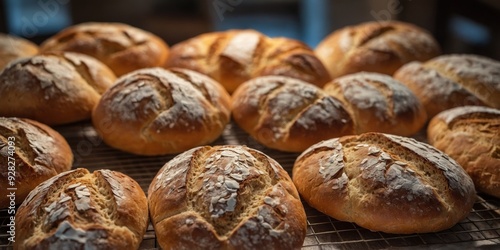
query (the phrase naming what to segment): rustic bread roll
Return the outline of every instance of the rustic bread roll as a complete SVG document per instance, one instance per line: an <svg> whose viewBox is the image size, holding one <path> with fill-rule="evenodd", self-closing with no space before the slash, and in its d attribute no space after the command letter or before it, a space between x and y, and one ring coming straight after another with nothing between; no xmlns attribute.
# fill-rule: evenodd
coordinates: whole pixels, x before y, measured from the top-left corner
<svg viewBox="0 0 500 250"><path fill-rule="evenodd" d="M192 149L176 157L165 165L158 173L149 187L148 196L151 217L161 249L298 249L302 246L306 232L306 216L298 194L289 176L278 163L261 152L242 146L220 146L212 147L206 146Z"/></svg>
<svg viewBox="0 0 500 250"><path fill-rule="evenodd" d="M17 210L16 217L16 238L13 249L138 249L146 230L148 222L148 210L146 197L140 186L131 178L121 173L108 170L99 170L92 173L85 169L75 169L55 176L36 187Z"/></svg>
<svg viewBox="0 0 500 250"><path fill-rule="evenodd" d="M230 96L221 85L209 78L196 72L184 69L174 69L150 68L135 71L118 79L115 85L105 93L93 112L92 119L95 128L106 143L115 148L135 154L146 155L157 155L178 153L193 147L210 143L219 137L226 125L230 119Z"/></svg>
<svg viewBox="0 0 500 250"><path fill-rule="evenodd" d="M125 24L117 23L105 23L90 22L83 23L67 28L45 41L41 46L41 51L69 51L83 53L95 57L111 68L118 77L125 74L138 69L163 65L168 55L169 49L167 44L160 38L148 32Z"/></svg>
<svg viewBox="0 0 500 250"><path fill-rule="evenodd" d="M315 52L328 70L332 78L336 78L345 75L362 71L375 72L391 75L400 67L404 64L415 60L420 61L426 61L440 54L440 47L430 34L416 26L406 23L394 21L380 22L373 21L353 26L349 26L334 32L328 36L316 47Z"/></svg>
<svg viewBox="0 0 500 250"><path fill-rule="evenodd" d="M427 117L424 108L415 95L406 87L401 83L386 75L375 73L360 72L335 79L325 85L324 90L329 94L340 100L344 105L354 121L355 128L354 130L356 134L368 132L379 132L407 136L417 133L425 124Z"/></svg>
<svg viewBox="0 0 500 250"><path fill-rule="evenodd" d="M0 175L2 179L0 182L0 199L1 209L11 205L10 197L6 197L13 191L15 191L15 204L20 204L26 197L37 185L53 176L64 171L71 169L73 159L73 155L69 145L61 135L46 125L27 119L12 118L0 117ZM8 190L8 188L15 188L15 190Z"/></svg>
<svg viewBox="0 0 500 250"><path fill-rule="evenodd" d="M293 168L293 180L299 192L305 201L318 210L338 220L353 222L362 227L375 231L403 234L434 232L450 228L468 215L476 198L474 186L471 179L457 163L441 152L428 145L410 138L378 133L368 133L356 136L347 136L324 141L314 145L298 157Z"/></svg>
<svg viewBox="0 0 500 250"><path fill-rule="evenodd" d="M330 80L330 76L323 65L308 46L296 40L285 38L271 38L253 30L232 30L228 31L203 34L173 46L169 57L166 63L166 67L178 67L191 69L210 76L219 82L231 93L242 83L258 76L275 75L282 75L297 78L311 83L320 86Z"/></svg>
<svg viewBox="0 0 500 250"><path fill-rule="evenodd" d="M6 116L23 117L33 119L49 125L65 124L90 118L92 110L99 100L102 93L111 86L115 78L111 70L94 58L82 54L68 53L54 53L42 54L29 58L18 60L11 64L1 72L0 77L0 116Z"/></svg>
<svg viewBox="0 0 500 250"><path fill-rule="evenodd" d="M292 152L301 152L310 146L322 140L354 133L353 128L353 121L340 102L317 87L313 85L294 78L279 76L263 76L243 83L234 93L232 97L232 112L234 121L257 141L270 148Z"/></svg>
<svg viewBox="0 0 500 250"><path fill-rule="evenodd" d="M38 46L31 42L25 39L5 34L0 33L0 72L8 63L17 59L34 56L38 53Z"/></svg>
<svg viewBox="0 0 500 250"><path fill-rule="evenodd" d="M395 79L400 81L411 89L423 104L430 118L442 111L460 106L471 105L489 106L500 109L500 62L483 57L474 55L454 55L445 55L435 58L424 63L416 62L412 62L405 65L394 74Z"/></svg>
<svg viewBox="0 0 500 250"><path fill-rule="evenodd" d="M441 150L457 161L466 171L472 179L478 191L500 198L500 110L485 107L475 106L465 106L451 109L440 113L431 120L428 127L428 142L440 150Z"/></svg>

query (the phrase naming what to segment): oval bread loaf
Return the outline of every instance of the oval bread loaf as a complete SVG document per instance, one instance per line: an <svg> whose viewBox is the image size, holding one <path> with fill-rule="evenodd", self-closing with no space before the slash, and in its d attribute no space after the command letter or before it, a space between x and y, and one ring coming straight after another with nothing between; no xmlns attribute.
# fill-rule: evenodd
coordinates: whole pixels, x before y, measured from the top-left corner
<svg viewBox="0 0 500 250"><path fill-rule="evenodd" d="M38 54L39 49L37 45L27 40L22 38L0 33L0 72L9 63L17 59L34 56L34 55Z"/></svg>
<svg viewBox="0 0 500 250"><path fill-rule="evenodd" d="M10 205L9 188L16 188L15 193L15 203L20 204L37 185L46 180L60 173L71 169L73 161L73 155L70 147L64 138L57 132L45 125L28 119L0 117L0 175L2 179L0 183L0 202L2 208L6 207ZM6 181L11 177L15 177L14 186L8 185L10 182ZM12 176L10 173L16 173Z"/></svg>
<svg viewBox="0 0 500 250"><path fill-rule="evenodd" d="M92 110L99 100L103 92L113 84L115 77L111 70L94 58L81 54L67 52L42 54L32 57L18 60L11 64L0 73L0 116L22 117L33 119L48 125L59 125L89 119L91 115Z"/></svg>
<svg viewBox="0 0 500 250"><path fill-rule="evenodd" d="M90 173L85 169L76 169L59 174L44 182L32 191L16 212L16 239L14 249L138 249L146 230L148 222L148 210L146 196L138 184L131 178L118 172L107 170L100 170Z"/></svg>
<svg viewBox="0 0 500 250"><path fill-rule="evenodd" d="M314 208L338 220L353 222L362 227L375 231L402 234L434 232L450 228L468 215L471 210L476 198L473 182L464 170L453 160L433 147L410 138L378 133L367 133L356 136L347 136L324 141L311 147L298 157L293 168L293 181L304 200Z"/></svg>
<svg viewBox="0 0 500 250"><path fill-rule="evenodd" d="M500 109L500 62L480 56L474 55L462 55L454 54L440 56L423 63L417 62L412 62L405 65L394 74L395 79L400 81L411 89L420 100L424 106L430 118L442 111L460 106L473 105L487 106Z"/></svg>
<svg viewBox="0 0 500 250"><path fill-rule="evenodd" d="M148 198L152 222L157 233L157 239L162 249L297 249L302 246L306 231L306 216L297 192L289 176L277 162L260 152L243 146L222 146L210 147L206 146L191 149L169 161L158 173L149 187Z"/></svg>
<svg viewBox="0 0 500 250"><path fill-rule="evenodd" d="M167 68L174 67L188 68L210 76L219 82L231 93L242 83L255 77L271 75L282 75L297 78L311 83L321 87L331 79L326 69L310 48L300 41L286 38L271 38L253 30L230 30L223 32L214 32L201 35L180 43L172 47L171 53L165 65Z"/></svg>
<svg viewBox="0 0 500 250"><path fill-rule="evenodd" d="M68 51L86 54L96 58L111 68L116 75L119 76L141 68L154 67L163 65L168 56L169 49L167 44L160 38L153 34L144 30L121 23L108 23L88 22L68 27L52 37L43 42L40 47L43 52L52 51Z"/></svg>
<svg viewBox="0 0 500 250"><path fill-rule="evenodd" d="M121 150L140 155L157 155L178 153L196 146L207 144L218 138L230 119L230 96L218 83L208 77L193 71L184 69L176 69L151 68L138 70L123 76L117 80L116 84L105 93L93 112L92 119L94 126L99 134L108 145Z"/></svg>
<svg viewBox="0 0 500 250"><path fill-rule="evenodd" d="M471 177L478 191L500 198L500 110L478 106L465 106L455 108L441 112L430 121L427 132L429 143L441 150L457 161L467 172Z"/></svg>

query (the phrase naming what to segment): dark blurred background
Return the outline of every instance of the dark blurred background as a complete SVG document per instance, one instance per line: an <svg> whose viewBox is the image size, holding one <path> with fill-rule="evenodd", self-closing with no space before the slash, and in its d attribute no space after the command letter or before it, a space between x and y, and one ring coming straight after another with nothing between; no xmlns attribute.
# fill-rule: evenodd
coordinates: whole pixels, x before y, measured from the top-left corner
<svg viewBox="0 0 500 250"><path fill-rule="evenodd" d="M0 32L18 35L39 43L63 28L76 23L91 21L108 22L123 22L155 33L171 45L205 32L235 28L253 28L272 36L286 36L302 40L313 47L329 33L344 26L372 20L400 20L416 24L430 31L442 46L445 53L473 53L487 56L500 60L500 1L494 0L330 0L141 0L1 0L0 11Z"/></svg>

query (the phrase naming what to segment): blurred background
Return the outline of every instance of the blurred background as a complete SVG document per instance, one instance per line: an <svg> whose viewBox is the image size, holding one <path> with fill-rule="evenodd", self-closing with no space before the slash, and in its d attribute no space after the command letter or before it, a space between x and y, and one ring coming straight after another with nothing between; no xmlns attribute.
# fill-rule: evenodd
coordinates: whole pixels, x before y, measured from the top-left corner
<svg viewBox="0 0 500 250"><path fill-rule="evenodd" d="M367 21L399 20L413 23L430 31L442 46L445 53L476 53L500 60L500 1L494 0L274 0L90 0L1 0L0 11L0 32L18 35L39 43L63 28L73 24L90 21L109 22L123 22L149 31L158 35L171 45L202 33L218 30L252 28L271 36L284 36L299 39L313 47L329 33L347 25L352 25Z"/></svg>

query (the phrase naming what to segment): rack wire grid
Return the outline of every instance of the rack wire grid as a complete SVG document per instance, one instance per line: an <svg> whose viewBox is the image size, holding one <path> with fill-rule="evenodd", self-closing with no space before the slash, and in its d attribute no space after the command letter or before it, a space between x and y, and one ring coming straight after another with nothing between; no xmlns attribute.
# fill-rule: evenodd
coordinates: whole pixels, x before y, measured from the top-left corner
<svg viewBox="0 0 500 250"><path fill-rule="evenodd" d="M304 203L305 210L307 215L307 233L303 245L303 249L311 250L316 249L469 249L473 248L490 249L500 249L500 200L490 196L479 194L478 199L474 205L473 210L468 217L450 229L435 233L402 235L374 232L360 227L353 223L338 221L318 211ZM74 168L82 167L90 170L109 169L123 172L136 180L146 193L150 183L160 168L175 155L169 155L157 157L146 157L125 153L107 146L100 138L89 122L83 122L55 128L67 139L74 153ZM298 154L282 152L266 148L255 141L233 123L229 123L221 137L211 145L235 144L246 145L261 151L278 161L290 175L295 160ZM9 215L4 208L0 213L0 249L12 249L12 245L8 238L8 230ZM150 224L139 249L159 249L154 230ZM415 136L416 139L425 141L425 135L421 133Z"/></svg>

